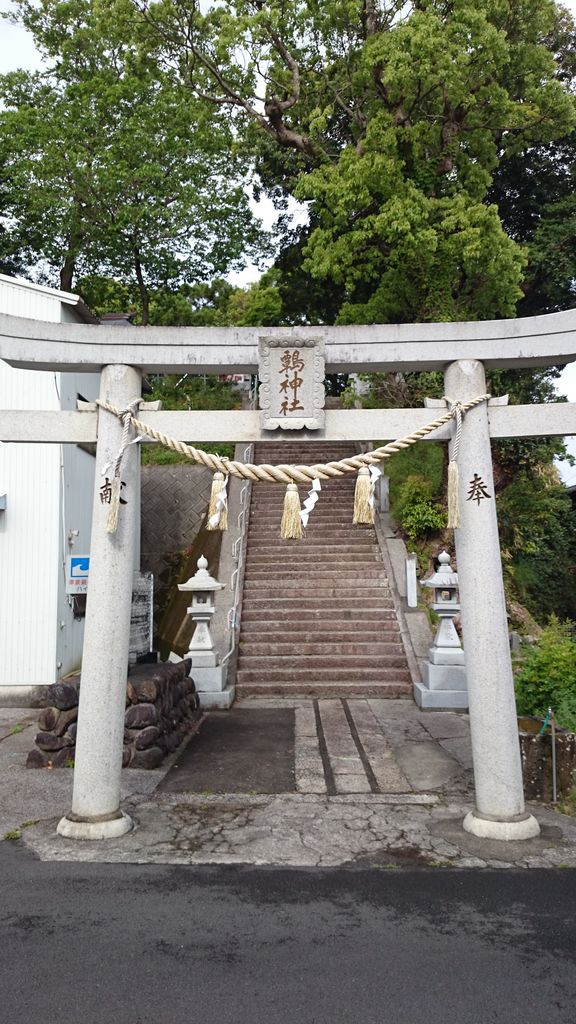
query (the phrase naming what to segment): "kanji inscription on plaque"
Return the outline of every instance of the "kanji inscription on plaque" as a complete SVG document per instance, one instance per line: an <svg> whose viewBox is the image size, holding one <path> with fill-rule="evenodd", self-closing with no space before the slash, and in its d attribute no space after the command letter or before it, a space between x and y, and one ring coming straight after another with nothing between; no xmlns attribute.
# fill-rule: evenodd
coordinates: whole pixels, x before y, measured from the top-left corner
<svg viewBox="0 0 576 1024"><path fill-rule="evenodd" d="M287 344L285 340L261 338L259 344L259 371L260 381L259 400L262 430L284 429L321 429L324 425L324 389L325 367L323 338L305 340L294 337Z"/></svg>

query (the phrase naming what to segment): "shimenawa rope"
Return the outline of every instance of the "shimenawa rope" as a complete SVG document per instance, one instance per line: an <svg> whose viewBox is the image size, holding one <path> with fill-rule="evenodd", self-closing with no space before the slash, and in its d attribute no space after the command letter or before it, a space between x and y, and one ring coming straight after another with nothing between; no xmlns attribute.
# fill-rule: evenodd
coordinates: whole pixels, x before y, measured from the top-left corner
<svg viewBox="0 0 576 1024"><path fill-rule="evenodd" d="M140 435L144 435L172 450L208 467L215 472L253 481L287 484L282 532L285 537L301 537L300 499L294 484L306 484L316 479L323 480L341 477L347 473L356 471L358 475L354 522L373 522L373 501L369 502L371 482L367 468L416 443L452 419L456 420L456 433L451 462L455 463L458 453L463 414L490 398L487 393L463 403L451 403L449 411L410 434L365 453L361 453L337 461L312 465L264 464L258 465L233 461L201 450L169 436L134 417L132 409L140 400L135 400L122 410L103 400L96 401L98 406L121 419L124 425L123 442L116 463L118 467L125 449L124 434L131 425ZM457 492L457 476L452 469L452 520L458 519L454 497Z"/></svg>

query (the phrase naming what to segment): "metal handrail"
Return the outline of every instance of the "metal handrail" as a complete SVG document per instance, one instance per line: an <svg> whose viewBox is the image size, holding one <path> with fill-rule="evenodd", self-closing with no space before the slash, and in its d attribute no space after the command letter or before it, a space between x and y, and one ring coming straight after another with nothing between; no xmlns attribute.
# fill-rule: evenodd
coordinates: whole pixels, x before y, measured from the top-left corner
<svg viewBox="0 0 576 1024"><path fill-rule="evenodd" d="M249 484L245 483L240 493L240 509L237 522L239 534L234 543L232 551L233 558L236 562L236 566L231 574L230 587L233 594L233 604L228 613L227 623L230 636L230 642L228 651L222 659L221 664L225 664L231 657L236 647L236 633L239 626L238 610L240 601L240 589L241 571L244 564L245 546L244 542L247 522L247 499ZM243 458L244 462L251 462L253 458L253 443L245 448Z"/></svg>
<svg viewBox="0 0 576 1024"><path fill-rule="evenodd" d="M225 664L231 657L236 647L236 633L240 623L238 612L240 600L240 583L244 561L248 502L247 497L251 484L246 480L240 492L240 509L237 522L239 534L234 543L232 553L236 566L231 575L230 588L234 596L232 606L228 611L227 622L230 639L229 649L222 659L221 664ZM258 400L258 377L252 377L249 402L249 408L256 409ZM255 447L252 443L245 448L243 458L245 463L252 462Z"/></svg>

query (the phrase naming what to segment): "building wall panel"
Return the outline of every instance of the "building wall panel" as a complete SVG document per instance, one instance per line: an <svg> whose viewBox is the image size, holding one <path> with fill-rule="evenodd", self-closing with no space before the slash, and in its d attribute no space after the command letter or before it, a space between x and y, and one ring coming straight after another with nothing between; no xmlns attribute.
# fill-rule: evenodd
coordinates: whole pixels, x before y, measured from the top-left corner
<svg viewBox="0 0 576 1024"><path fill-rule="evenodd" d="M88 551L95 458L71 445L0 445L0 494L7 493L7 510L0 513L0 577L3 595L0 604L0 686L48 684L80 664L84 621L74 619L72 604L65 594L66 555ZM98 375L68 374L14 369L0 360L0 407L6 409L31 409L52 410L75 407L77 392L90 400L98 394ZM53 322L76 320L74 299L0 277L0 312Z"/></svg>

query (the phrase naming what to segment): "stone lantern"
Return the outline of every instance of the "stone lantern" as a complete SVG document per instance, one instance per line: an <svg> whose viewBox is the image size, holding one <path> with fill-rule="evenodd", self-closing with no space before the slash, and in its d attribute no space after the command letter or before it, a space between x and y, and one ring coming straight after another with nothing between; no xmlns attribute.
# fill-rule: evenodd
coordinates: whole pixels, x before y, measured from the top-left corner
<svg viewBox="0 0 576 1024"><path fill-rule="evenodd" d="M433 643L428 652L428 660L423 667L423 682L415 685L414 695L417 703L424 708L466 709L468 705L465 665L465 655L454 625L454 618L460 610L458 590L458 577L451 567L449 554L445 550L438 556L439 570L426 580L422 581L422 586L433 589L434 597L432 607L441 619Z"/></svg>
<svg viewBox="0 0 576 1024"><path fill-rule="evenodd" d="M191 593L191 604L186 610L196 625L186 657L190 658L192 664L190 674L193 679L200 698L201 707L228 707L231 702L228 694L225 690L226 668L219 663L210 631L210 623L215 612L215 594L226 586L209 575L207 559L202 555L197 562L197 571L186 583L177 585L180 592Z"/></svg>

